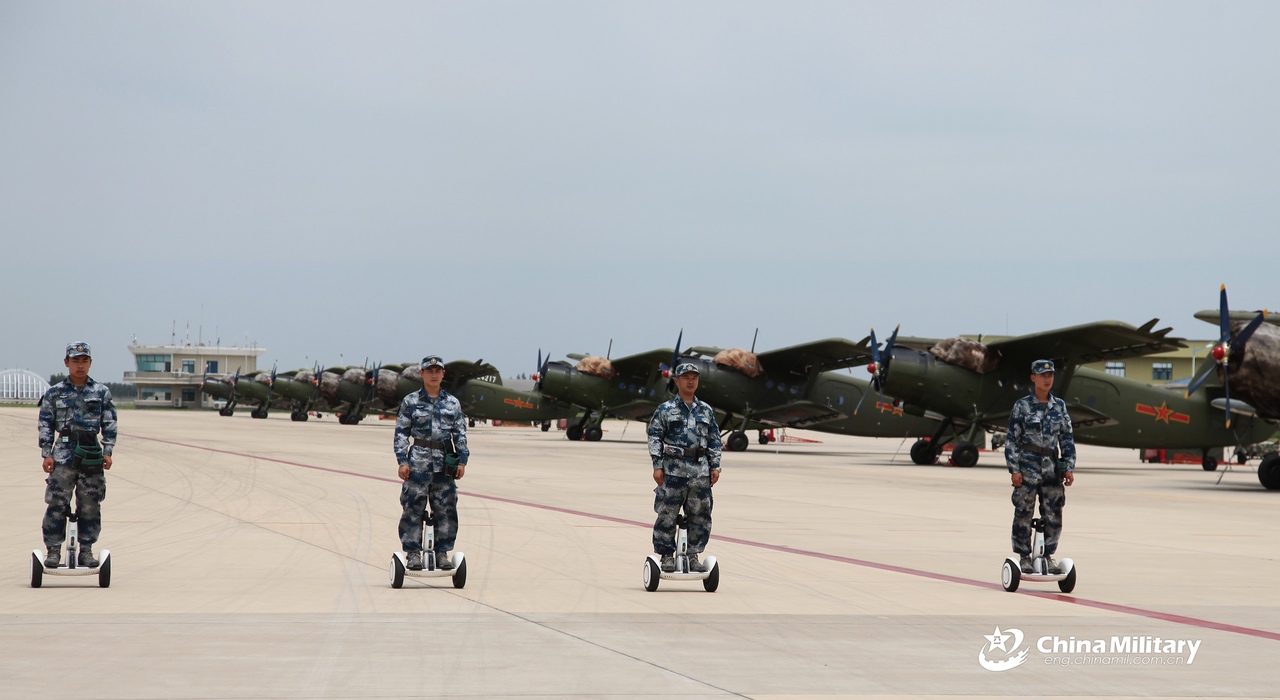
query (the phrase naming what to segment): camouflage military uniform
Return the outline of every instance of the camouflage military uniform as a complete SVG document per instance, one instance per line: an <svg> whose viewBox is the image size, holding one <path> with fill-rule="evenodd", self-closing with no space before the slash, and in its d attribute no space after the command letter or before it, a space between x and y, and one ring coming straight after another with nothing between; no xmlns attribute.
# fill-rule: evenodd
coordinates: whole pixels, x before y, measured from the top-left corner
<svg viewBox="0 0 1280 700"><path fill-rule="evenodd" d="M682 505L688 522L689 552L700 553L705 549L710 537L713 503L710 472L720 470L721 448L720 432L712 407L695 397L691 407L678 396L661 404L654 413L648 428L648 446L654 469L663 469L663 483L655 488L655 511L657 515L652 535L654 551L662 556L675 553L675 542L677 515ZM686 456L684 452L703 448L706 453L699 456Z"/></svg>
<svg viewBox="0 0 1280 700"><path fill-rule="evenodd" d="M1055 472L1055 462L1061 458L1068 471L1073 470L1076 458L1072 426L1065 402L1050 394L1048 403L1040 403L1033 394L1017 400L1011 412L1005 450L1006 460L1010 473L1022 473L1022 486L1014 487L1011 500L1015 508L1011 537L1014 552L1022 555L1031 554L1031 523L1037 497L1040 501L1041 517L1045 525L1045 555L1051 555L1056 551L1062 528L1062 511L1065 504L1065 489L1061 477Z"/></svg>
<svg viewBox="0 0 1280 700"><path fill-rule="evenodd" d="M51 387L41 399L38 420L38 437L43 457L53 457L55 470L46 478L45 500L47 507L42 524L43 538L47 549L61 546L66 536L66 520L71 513L70 502L74 491L79 512L78 537L80 543L91 545L97 541L101 527L101 504L106 494L105 476L102 468L78 468L74 463L75 431L101 433L101 446L105 455L111 455L117 438L117 413L109 387L89 378L82 387L77 387L68 379Z"/></svg>
<svg viewBox="0 0 1280 700"><path fill-rule="evenodd" d="M409 465L409 478L404 482L400 499L403 511L399 524L399 534L405 552L410 553L421 550L421 525L428 499L434 516L435 550L447 552L452 550L458 529L456 480L445 472L445 451L437 447L426 447L413 444L415 439L448 442L452 437L460 464L465 465L469 459L466 432L466 419L458 399L442 389L435 400L428 396L424 389L407 395L400 405L394 436L394 448L398 465Z"/></svg>

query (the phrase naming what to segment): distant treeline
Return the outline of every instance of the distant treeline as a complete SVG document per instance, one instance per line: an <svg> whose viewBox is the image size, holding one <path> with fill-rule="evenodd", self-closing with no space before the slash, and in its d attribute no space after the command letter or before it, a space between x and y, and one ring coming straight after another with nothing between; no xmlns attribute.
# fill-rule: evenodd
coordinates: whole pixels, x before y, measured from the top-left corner
<svg viewBox="0 0 1280 700"><path fill-rule="evenodd" d="M137 399L137 387L131 384L110 382L103 382L110 390L115 398L130 399ZM67 378L67 374L55 374L50 376L49 383L52 385L59 383Z"/></svg>

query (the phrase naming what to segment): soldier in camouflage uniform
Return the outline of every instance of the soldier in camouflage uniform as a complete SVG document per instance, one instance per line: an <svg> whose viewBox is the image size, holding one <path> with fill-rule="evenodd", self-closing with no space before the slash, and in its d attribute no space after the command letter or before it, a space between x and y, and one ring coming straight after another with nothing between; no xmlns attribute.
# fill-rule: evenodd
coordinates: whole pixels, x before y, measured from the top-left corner
<svg viewBox="0 0 1280 700"><path fill-rule="evenodd" d="M654 550L661 558L661 569L667 573L675 570L677 515L683 505L688 525L689 540L688 545L690 571L706 572L706 567L696 556L704 550L709 540L712 521L712 487L720 477L721 442L720 432L712 407L695 397L699 379L699 369L694 363L682 363L675 368L675 383L679 395L661 404L654 413L648 428L648 446L654 469L656 519L652 535Z"/></svg>
<svg viewBox="0 0 1280 700"><path fill-rule="evenodd" d="M1076 457L1071 419L1064 400L1050 394L1056 373L1051 360L1037 360L1032 364L1031 375L1033 393L1017 401L1011 412L1005 450L1005 455L1013 487L1012 500L1015 510L1011 533L1013 550L1020 555L1020 567L1025 574L1032 571L1030 526L1037 497L1040 503L1041 518L1044 523L1045 555L1050 573L1063 573L1051 556L1056 551L1062 528L1062 511L1065 504L1065 487L1073 483Z"/></svg>
<svg viewBox="0 0 1280 700"><path fill-rule="evenodd" d="M78 511L79 566L94 567L99 565L92 552L92 546L98 539L101 528L101 502L106 498L105 470L112 467L112 452L117 438L117 413L110 390L106 385L95 382L88 374L92 361L89 344L78 342L67 345L64 363L68 370L68 378L50 388L41 399L38 420L38 439L43 458L42 470L47 473L45 499L47 507L42 523L42 533L47 552L45 567L56 568L61 562L61 545L66 536L66 522L71 513L70 503L74 492ZM103 458L100 466L81 465L74 455L78 439L96 441L100 432Z"/></svg>
<svg viewBox="0 0 1280 700"><path fill-rule="evenodd" d="M407 569L422 570L423 564L421 526L428 500L433 514L436 561L442 570L454 567L447 554L453 548L458 528L456 479L463 478L469 457L466 434L466 419L459 400L441 388L445 370L442 358L430 354L420 363L424 388L405 397L400 406L394 436L394 449L399 467L398 474L404 482L400 499L403 511L399 524L399 534L406 556ZM457 457L456 477L446 465L446 456Z"/></svg>

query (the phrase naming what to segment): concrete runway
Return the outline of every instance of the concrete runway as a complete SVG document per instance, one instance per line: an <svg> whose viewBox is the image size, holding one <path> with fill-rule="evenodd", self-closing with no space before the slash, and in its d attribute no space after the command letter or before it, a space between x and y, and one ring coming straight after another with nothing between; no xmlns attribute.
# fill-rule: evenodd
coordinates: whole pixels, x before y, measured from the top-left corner
<svg viewBox="0 0 1280 700"><path fill-rule="evenodd" d="M387 573L399 510L390 420L343 427L331 418L306 423L178 411L123 411L99 547L113 550L113 585L101 590L93 579L46 578L43 589L29 588L29 552L39 546L43 488L34 409L0 407L0 698L751 697L1277 697L1280 685L1270 661L1280 650L1280 493L1263 491L1250 465L1223 480L1194 466L1146 466L1130 451L1082 447L1077 483L1069 491L1061 553L1078 561L1080 583L1070 596L1050 584L1026 584L1014 595L999 588L999 567L1009 549L1010 489L1000 454L984 454L977 469L913 466L901 442L804 433L822 444L789 444L725 454L710 548L723 568L719 592L706 594L699 584L664 581L657 593L643 591L640 568L651 547L652 484L641 424L608 423L601 443L568 443L558 431L481 427L471 430L472 460L461 486L459 550L466 552L470 579L461 591L442 578L391 589ZM1199 644L1195 653L1046 652L1054 636L1064 641L1154 638ZM995 673L979 663L1006 661L1026 649L1023 664ZM988 644L997 627L1014 634L1003 651Z"/></svg>

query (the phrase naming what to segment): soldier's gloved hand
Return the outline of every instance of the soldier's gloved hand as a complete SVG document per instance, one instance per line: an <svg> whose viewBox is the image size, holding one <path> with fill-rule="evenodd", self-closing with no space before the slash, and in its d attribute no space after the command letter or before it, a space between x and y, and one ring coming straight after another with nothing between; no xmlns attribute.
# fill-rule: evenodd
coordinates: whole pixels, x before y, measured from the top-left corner
<svg viewBox="0 0 1280 700"><path fill-rule="evenodd" d="M54 469L54 461L53 457L44 457L42 464L42 470L46 473L52 473Z"/></svg>
<svg viewBox="0 0 1280 700"><path fill-rule="evenodd" d="M403 481L407 481L409 477L410 473L410 469L408 465L400 465L398 471L398 475Z"/></svg>
<svg viewBox="0 0 1280 700"><path fill-rule="evenodd" d="M103 460L103 469L107 470L111 469L112 463L112 457L109 455L104 455Z"/></svg>
<svg viewBox="0 0 1280 700"><path fill-rule="evenodd" d="M1014 472L1011 476L1012 485L1015 487L1019 487L1022 485L1023 479L1021 472Z"/></svg>
<svg viewBox="0 0 1280 700"><path fill-rule="evenodd" d="M1074 471L1067 471L1064 475L1064 486L1071 486L1074 481Z"/></svg>
<svg viewBox="0 0 1280 700"><path fill-rule="evenodd" d="M662 486L663 482L663 472L662 468L655 468L653 473L653 477L655 481L658 486Z"/></svg>
<svg viewBox="0 0 1280 700"><path fill-rule="evenodd" d="M720 470L711 470L710 473L710 483L713 487L717 483L720 476Z"/></svg>

